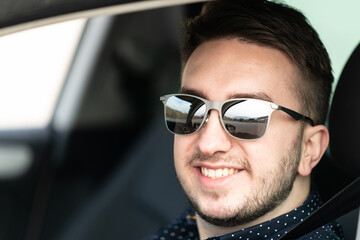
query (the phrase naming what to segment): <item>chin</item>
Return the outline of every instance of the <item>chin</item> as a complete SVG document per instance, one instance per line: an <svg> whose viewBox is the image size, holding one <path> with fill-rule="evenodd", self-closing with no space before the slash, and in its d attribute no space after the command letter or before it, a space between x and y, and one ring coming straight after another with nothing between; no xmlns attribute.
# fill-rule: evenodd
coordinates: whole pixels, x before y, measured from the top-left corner
<svg viewBox="0 0 360 240"><path fill-rule="evenodd" d="M195 198L189 198L195 210L200 217L207 222L217 226L230 227L241 225L249 223L270 212L274 210L284 199L288 195L288 191L286 194L278 195L279 198L274 199L265 201L261 201L258 196L250 197L239 196L235 198L230 199L226 196L221 197L217 195L213 194L212 196L202 196L201 199L199 195Z"/></svg>
<svg viewBox="0 0 360 240"><path fill-rule="evenodd" d="M203 199L202 201L198 201L198 205L193 203L194 208L200 215L204 215L208 216L212 218L217 218L224 219L231 218L237 215L237 212L241 211L242 205L241 203L242 201L238 199L236 201L231 199L228 199L220 197L215 197L213 196L209 198L211 199Z"/></svg>

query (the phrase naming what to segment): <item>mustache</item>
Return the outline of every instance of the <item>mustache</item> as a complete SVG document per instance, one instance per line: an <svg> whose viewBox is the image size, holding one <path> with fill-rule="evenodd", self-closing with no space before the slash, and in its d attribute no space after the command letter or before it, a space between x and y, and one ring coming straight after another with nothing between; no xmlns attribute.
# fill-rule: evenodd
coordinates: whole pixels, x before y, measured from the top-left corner
<svg viewBox="0 0 360 240"><path fill-rule="evenodd" d="M231 164L238 166L250 172L251 172L251 166L248 161L245 157L232 154L216 153L215 154L210 156L197 151L188 157L189 161L188 160L189 165L194 165L201 162L205 161L210 162L219 162Z"/></svg>

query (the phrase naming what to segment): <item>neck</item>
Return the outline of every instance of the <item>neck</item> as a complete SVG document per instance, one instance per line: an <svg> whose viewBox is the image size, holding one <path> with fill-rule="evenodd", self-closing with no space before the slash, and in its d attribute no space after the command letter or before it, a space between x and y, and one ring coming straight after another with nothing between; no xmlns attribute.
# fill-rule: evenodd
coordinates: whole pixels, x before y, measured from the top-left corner
<svg viewBox="0 0 360 240"><path fill-rule="evenodd" d="M255 220L248 223L232 227L223 227L214 225L209 223L204 220L196 213L197 221L197 225L200 237L200 239L206 239L209 237L220 235L227 234L238 231L242 229L257 225L264 222L277 217L291 211L296 208L302 205L307 198L309 194L310 190L310 176L304 177L298 175L295 180L293 187L288 197L279 205L274 209L266 214Z"/></svg>

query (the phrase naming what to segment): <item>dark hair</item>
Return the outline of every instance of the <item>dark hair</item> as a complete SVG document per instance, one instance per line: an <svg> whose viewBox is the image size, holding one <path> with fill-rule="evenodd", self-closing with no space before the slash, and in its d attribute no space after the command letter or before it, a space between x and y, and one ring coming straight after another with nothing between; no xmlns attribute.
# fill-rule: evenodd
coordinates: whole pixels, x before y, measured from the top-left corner
<svg viewBox="0 0 360 240"><path fill-rule="evenodd" d="M287 55L299 69L301 73L300 82L295 82L293 88L293 92L300 102L300 109L303 113L308 115L314 120L316 124L324 124L328 109L333 79L330 60L327 52L315 30L311 27L304 15L298 11L286 5L265 0L219 0L205 3L200 15L186 21L185 38L182 49L182 65L185 66L190 56L199 45L207 41L219 39L231 39L235 38L243 41L273 48L279 50Z"/></svg>

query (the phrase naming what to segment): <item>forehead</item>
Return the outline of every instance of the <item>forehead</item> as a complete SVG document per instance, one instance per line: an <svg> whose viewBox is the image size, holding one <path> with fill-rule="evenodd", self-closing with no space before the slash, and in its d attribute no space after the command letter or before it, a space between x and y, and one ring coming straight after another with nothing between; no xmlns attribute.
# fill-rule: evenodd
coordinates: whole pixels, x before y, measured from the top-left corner
<svg viewBox="0 0 360 240"><path fill-rule="evenodd" d="M209 100L220 101L230 98L235 95L251 95L258 96L265 95L272 101L278 104L297 107L297 101L293 93L295 81L300 75L296 66L290 60L287 56L278 50L271 48L243 42L236 39L227 40L223 39L203 43L192 54L184 68L182 79L181 88L197 92Z"/></svg>

